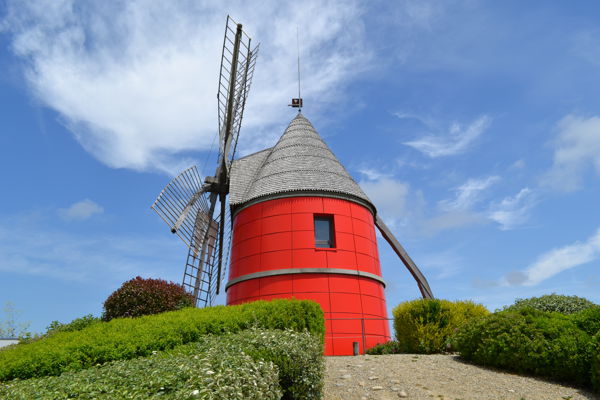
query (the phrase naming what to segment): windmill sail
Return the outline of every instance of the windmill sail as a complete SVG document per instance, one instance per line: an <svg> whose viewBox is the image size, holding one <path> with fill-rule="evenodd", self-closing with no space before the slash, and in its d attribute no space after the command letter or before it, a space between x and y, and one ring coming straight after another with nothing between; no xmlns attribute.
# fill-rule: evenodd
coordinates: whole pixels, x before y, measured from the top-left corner
<svg viewBox="0 0 600 400"><path fill-rule="evenodd" d="M169 226L172 232L177 234L189 248L193 245L193 238L196 227L195 223L196 215L201 212L208 213L209 206L206 192L203 188L202 181L198 172L196 166L192 166L181 173L175 178L165 187L151 206Z"/></svg>
<svg viewBox="0 0 600 400"><path fill-rule="evenodd" d="M183 285L196 299L197 306L212 305L214 298L219 292L222 272L228 260L231 237L231 225L228 202L229 182L229 171L235 152L245 105L252 79L259 47L251 48L251 39L242 29L242 25L235 22L228 15L226 24L217 96L218 106L219 150L218 163L214 176L209 176L202 182L196 167L189 168L172 180L159 195L152 207L170 227L172 233L176 233L188 246L188 253L183 280Z"/></svg>
<svg viewBox="0 0 600 400"><path fill-rule="evenodd" d="M227 162L228 168L235 153L245 105L252 80L258 53L258 45L252 50L251 45L251 39L244 33L239 24L235 23L232 18L228 16L226 26L222 56L217 97L218 109L218 124L220 144L220 153Z"/></svg>

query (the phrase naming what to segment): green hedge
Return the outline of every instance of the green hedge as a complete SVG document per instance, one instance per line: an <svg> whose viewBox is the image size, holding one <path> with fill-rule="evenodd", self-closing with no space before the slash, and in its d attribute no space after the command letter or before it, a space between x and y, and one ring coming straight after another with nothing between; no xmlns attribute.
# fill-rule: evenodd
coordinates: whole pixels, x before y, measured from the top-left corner
<svg viewBox="0 0 600 400"><path fill-rule="evenodd" d="M591 382L593 387L597 393L600 393L600 331L593 336L590 344L591 360Z"/></svg>
<svg viewBox="0 0 600 400"><path fill-rule="evenodd" d="M389 341L387 342L378 344L366 350L366 354L373 355L385 355L402 353L401 349L397 341Z"/></svg>
<svg viewBox="0 0 600 400"><path fill-rule="evenodd" d="M298 400L316 400L321 398L325 371L322 341L308 332L247 330L233 335L215 336L207 337L199 342L181 346L167 352L167 354L191 354L202 352L204 348L222 346L248 355L257 361L265 361L274 363L278 367L279 375L279 382L283 392L283 399Z"/></svg>
<svg viewBox="0 0 600 400"><path fill-rule="evenodd" d="M595 335L596 333L600 332L600 306L594 306L572 314L569 317L579 328L587 333L591 336Z"/></svg>
<svg viewBox="0 0 600 400"><path fill-rule="evenodd" d="M462 357L481 365L497 367L521 373L526 373L583 384L590 384L590 336L579 328L569 317L559 313L550 313L527 308L514 311L503 311L479 319L473 320L462 326L453 338L454 345Z"/></svg>
<svg viewBox="0 0 600 400"><path fill-rule="evenodd" d="M222 306L200 309L191 308L154 315L135 318L114 319L109 322L94 324L82 330L73 332L60 332L42 340L18 346L0 352L0 382L16 378L22 379L60 374L65 371L75 371L106 362L150 355L154 351L170 349L183 344L198 341L203 335L236 332L250 328L306 330L323 340L324 336L324 319L322 310L316 302L283 299L270 301L260 301L234 306Z"/></svg>
<svg viewBox="0 0 600 400"><path fill-rule="evenodd" d="M541 311L552 312L557 312L568 315L596 306L593 302L581 297L575 296L560 295L553 293L553 294L523 299L516 299L514 304L503 309L506 311L514 311L525 308L533 308Z"/></svg>
<svg viewBox="0 0 600 400"><path fill-rule="evenodd" d="M34 378L24 381L16 380L0 385L0 398L8 400L26 400L30 399L51 400L76 398L81 399L147 399L151 398L172 399L194 399L273 400L281 398L282 393L278 380L278 368L272 361L256 359L242 352L235 344L235 334L227 340L206 340L201 348L191 347L177 354L166 355L162 354L133 360L117 361L76 372L66 372L57 377ZM299 345L290 334L286 334L287 339ZM277 349L271 349L276 354Z"/></svg>
<svg viewBox="0 0 600 400"><path fill-rule="evenodd" d="M453 302L446 300L419 299L399 304L393 309L394 327L397 342L396 351L404 353L439 353L450 350L448 339L460 325L469 320L489 314L488 310L484 306L468 301L459 301Z"/></svg>

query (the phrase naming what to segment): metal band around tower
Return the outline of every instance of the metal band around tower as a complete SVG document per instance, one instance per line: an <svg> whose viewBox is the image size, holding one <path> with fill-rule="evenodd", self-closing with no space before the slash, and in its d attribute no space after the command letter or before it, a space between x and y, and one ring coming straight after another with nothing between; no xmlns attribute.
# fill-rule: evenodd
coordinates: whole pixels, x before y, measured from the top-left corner
<svg viewBox="0 0 600 400"><path fill-rule="evenodd" d="M328 274L347 275L372 279L377 281L385 287L386 283L381 276L371 273L357 270L333 268L285 268L287 269L270 270L257 272L240 276L229 281L225 288L226 292L231 286L244 281L261 278L273 276L296 274Z"/></svg>

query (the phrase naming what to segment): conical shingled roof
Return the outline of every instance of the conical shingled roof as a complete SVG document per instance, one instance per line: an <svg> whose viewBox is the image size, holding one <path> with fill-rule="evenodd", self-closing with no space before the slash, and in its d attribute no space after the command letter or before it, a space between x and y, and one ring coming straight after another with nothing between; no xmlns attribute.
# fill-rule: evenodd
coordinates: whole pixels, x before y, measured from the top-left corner
<svg viewBox="0 0 600 400"><path fill-rule="evenodd" d="M234 208L255 200L282 197L287 195L320 194L348 198L367 205L374 211L372 203L335 156L311 124L302 114L298 114L291 122L275 146L262 151L234 161L232 165L230 177L230 203Z"/></svg>

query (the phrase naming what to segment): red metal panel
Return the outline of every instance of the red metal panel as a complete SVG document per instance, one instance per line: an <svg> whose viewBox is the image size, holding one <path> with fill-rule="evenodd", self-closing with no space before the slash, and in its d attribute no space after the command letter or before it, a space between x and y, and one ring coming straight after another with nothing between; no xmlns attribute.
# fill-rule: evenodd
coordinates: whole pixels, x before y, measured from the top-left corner
<svg viewBox="0 0 600 400"><path fill-rule="evenodd" d="M293 298L304 300L312 300L320 304L321 307L325 313L330 312L331 307L330 306L330 293L294 293Z"/></svg>
<svg viewBox="0 0 600 400"><path fill-rule="evenodd" d="M292 264L292 253L288 250L282 250L276 251L262 253L261 257L260 264L262 270L274 270L279 269L290 268ZM289 277L286 279L290 279Z"/></svg>
<svg viewBox="0 0 600 400"><path fill-rule="evenodd" d="M367 335L385 335L389 336L389 325L388 321L379 319L380 320L365 318L365 331Z"/></svg>
<svg viewBox="0 0 600 400"><path fill-rule="evenodd" d="M257 272L261 271L261 254L256 254L247 257L241 258L235 262L235 264L232 263L230 275L230 279L240 276Z"/></svg>
<svg viewBox="0 0 600 400"><path fill-rule="evenodd" d="M262 209L263 203L259 203L248 207L241 212L236 215L235 220L235 225L242 225L251 221L253 221L261 218L262 214Z"/></svg>
<svg viewBox="0 0 600 400"><path fill-rule="evenodd" d="M271 200L267 202L262 203L263 205L262 216L265 217L277 215L287 215L291 214L292 210L291 204L289 200L285 198L283 199L277 199Z"/></svg>
<svg viewBox="0 0 600 400"><path fill-rule="evenodd" d="M355 236L354 239L355 244L356 248L356 252L368 255L373 255L374 246L375 246L373 242L369 239L361 236Z"/></svg>
<svg viewBox="0 0 600 400"><path fill-rule="evenodd" d="M261 278L259 279L260 283L260 296L279 294L285 294L287 298L292 292L292 281L289 276L282 275L280 276L273 276Z"/></svg>
<svg viewBox="0 0 600 400"><path fill-rule="evenodd" d="M258 278L253 280L249 280L241 282L235 285L238 286L238 300L242 300L246 298L260 296L260 284Z"/></svg>
<svg viewBox="0 0 600 400"><path fill-rule="evenodd" d="M263 217L262 222L262 233L263 235L272 233L285 232L291 231L291 217L290 213L285 215L278 215L267 217Z"/></svg>
<svg viewBox="0 0 600 400"><path fill-rule="evenodd" d="M352 216L351 211L350 203L346 200L330 198L323 198L323 213L348 216Z"/></svg>
<svg viewBox="0 0 600 400"><path fill-rule="evenodd" d="M256 254L260 254L261 248L261 236L257 236L240 242L236 242L237 247L236 251L238 252L239 258Z"/></svg>
<svg viewBox="0 0 600 400"><path fill-rule="evenodd" d="M261 245L261 251L266 252L280 250L291 250L292 246L292 236L291 232L280 232L282 233L277 233L265 235L262 236Z"/></svg>
<svg viewBox="0 0 600 400"><path fill-rule="evenodd" d="M350 233L338 232L336 232L335 239L336 248L340 250L346 250L353 251L355 250L354 235Z"/></svg>
<svg viewBox="0 0 600 400"><path fill-rule="evenodd" d="M300 231L296 230L292 232L293 237L292 238L292 244L294 249L309 249L314 250L315 246L315 237L314 230L304 230Z"/></svg>
<svg viewBox="0 0 600 400"><path fill-rule="evenodd" d="M383 287L381 283L367 278L360 278L360 291L362 295L367 295L376 297L380 298L384 298Z"/></svg>
<svg viewBox="0 0 600 400"><path fill-rule="evenodd" d="M227 304L231 304L236 302L238 299L238 293L239 285L232 285L227 291Z"/></svg>
<svg viewBox="0 0 600 400"><path fill-rule="evenodd" d="M335 310L337 312L361 312L362 308L360 294L358 293L351 294L347 293L336 293L335 296L331 296L331 304L332 310Z"/></svg>
<svg viewBox="0 0 600 400"><path fill-rule="evenodd" d="M356 254L352 251L348 251L338 250L336 251L332 251L326 252L327 258L327 268L335 268L356 270Z"/></svg>
<svg viewBox="0 0 600 400"><path fill-rule="evenodd" d="M293 213L292 216L292 230L296 231L300 230L304 230L314 232L314 213Z"/></svg>
<svg viewBox="0 0 600 400"><path fill-rule="evenodd" d="M321 197L294 197L287 199L291 204L291 208L293 213L323 213L323 202Z"/></svg>
<svg viewBox="0 0 600 400"><path fill-rule="evenodd" d="M327 266L326 251L317 251L313 249L293 249L292 252L292 266L296 268L323 268Z"/></svg>
<svg viewBox="0 0 600 400"><path fill-rule="evenodd" d="M236 232L236 241L239 242L261 235L261 227L260 220L254 220L256 221L251 221L241 225L236 225L235 234Z"/></svg>
<svg viewBox="0 0 600 400"><path fill-rule="evenodd" d="M359 270L372 273L376 273L377 268L375 259L369 255L361 253L356 253L357 265Z"/></svg>
<svg viewBox="0 0 600 400"><path fill-rule="evenodd" d="M357 277L342 275L331 275L329 278L329 285L332 295L342 292L349 293L360 293L360 289L358 281L360 279Z"/></svg>
<svg viewBox="0 0 600 400"><path fill-rule="evenodd" d="M328 275L324 274L295 274L293 277L293 291L294 295L305 292L323 292L327 293L330 291L328 279Z"/></svg>
<svg viewBox="0 0 600 400"><path fill-rule="evenodd" d="M353 230L354 230L352 223L352 218L347 216L341 215L337 215L337 213L334 217L334 226L337 234L338 233L343 232L353 234ZM312 227L309 229L313 229Z"/></svg>
<svg viewBox="0 0 600 400"><path fill-rule="evenodd" d="M386 317L385 302L379 298L366 295L361 296L363 313L381 317Z"/></svg>
<svg viewBox="0 0 600 400"><path fill-rule="evenodd" d="M362 237L371 240L371 233L372 227L370 224L363 221L357 218L353 218L352 220L353 226L353 231L354 235L357 235Z"/></svg>
<svg viewBox="0 0 600 400"><path fill-rule="evenodd" d="M351 208L352 216L359 219L371 224L374 224L374 221L373 216L368 209L362 206L355 203L350 203Z"/></svg>

